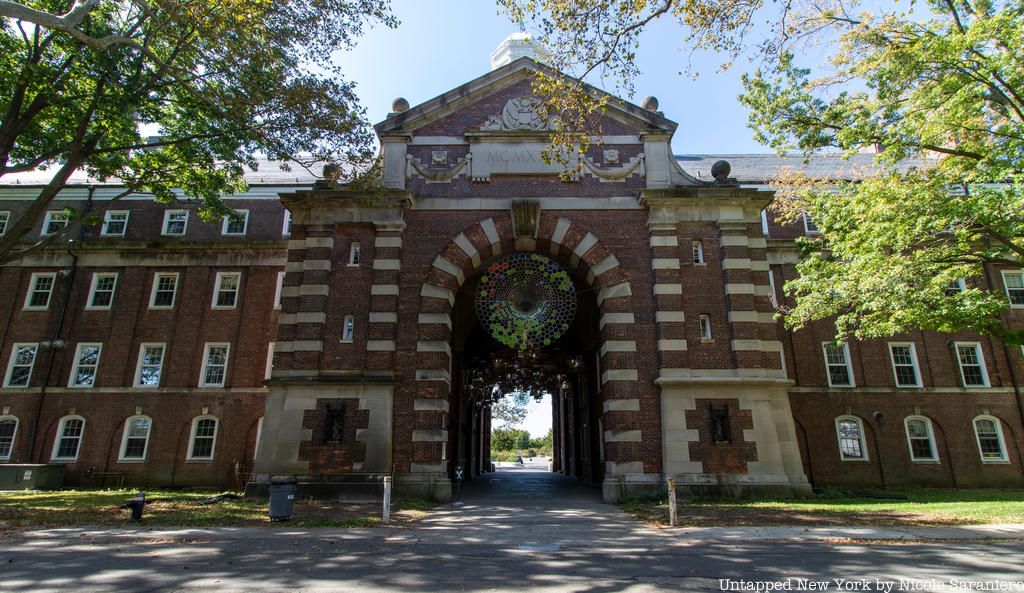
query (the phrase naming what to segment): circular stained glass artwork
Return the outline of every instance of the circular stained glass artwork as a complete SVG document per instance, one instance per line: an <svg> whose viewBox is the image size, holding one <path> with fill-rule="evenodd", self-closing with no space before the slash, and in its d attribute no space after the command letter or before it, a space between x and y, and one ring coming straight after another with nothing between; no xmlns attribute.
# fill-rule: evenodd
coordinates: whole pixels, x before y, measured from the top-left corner
<svg viewBox="0 0 1024 593"><path fill-rule="evenodd" d="M496 341L512 348L523 350L551 345L569 329L577 310L577 297L575 287L568 273L548 257L532 253L514 253L498 260L489 266L480 280L475 302L476 313L481 323Z"/></svg>

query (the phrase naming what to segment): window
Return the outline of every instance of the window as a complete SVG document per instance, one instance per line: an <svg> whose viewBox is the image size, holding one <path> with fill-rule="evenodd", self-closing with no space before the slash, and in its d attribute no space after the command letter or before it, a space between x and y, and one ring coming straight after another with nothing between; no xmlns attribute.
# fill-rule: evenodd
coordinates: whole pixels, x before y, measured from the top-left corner
<svg viewBox="0 0 1024 593"><path fill-rule="evenodd" d="M30 281L30 288L23 308L31 310L44 310L48 308L55 283L56 273L32 273Z"/></svg>
<svg viewBox="0 0 1024 593"><path fill-rule="evenodd" d="M89 309L110 309L111 307L118 277L117 273L93 273L89 299L86 308Z"/></svg>
<svg viewBox="0 0 1024 593"><path fill-rule="evenodd" d="M1003 271L1002 274L1004 285L1011 307L1024 307L1024 272L1020 271L1012 272Z"/></svg>
<svg viewBox="0 0 1024 593"><path fill-rule="evenodd" d="M193 422L187 458L190 460L213 460L216 437L218 426L218 421L215 417L209 416L197 417Z"/></svg>
<svg viewBox="0 0 1024 593"><path fill-rule="evenodd" d="M282 305L283 285L284 280L285 276L285 272L278 272L277 275L275 292L274 301L274 309L280 309Z"/></svg>
<svg viewBox="0 0 1024 593"><path fill-rule="evenodd" d="M233 215L226 216L223 221L222 232L223 235L245 235L247 230L247 226L249 210L235 210Z"/></svg>
<svg viewBox="0 0 1024 593"><path fill-rule="evenodd" d="M769 225L768 221L767 210L762 210L760 214L761 216L761 225L763 234L766 238L770 236L769 231Z"/></svg>
<svg viewBox="0 0 1024 593"><path fill-rule="evenodd" d="M225 383L226 372L229 350L229 344L215 344L207 343L205 349L202 376L200 380L200 386L209 387L223 387Z"/></svg>
<svg viewBox="0 0 1024 593"><path fill-rule="evenodd" d="M938 460L931 421L927 418L923 417L909 417L905 419L905 426L909 449L912 461L929 461L933 462Z"/></svg>
<svg viewBox="0 0 1024 593"><path fill-rule="evenodd" d="M155 273L154 278L150 304L150 309L168 309L173 308L176 294L176 288L178 277L178 273Z"/></svg>
<svg viewBox="0 0 1024 593"><path fill-rule="evenodd" d="M966 289L965 282L964 278L958 278L950 282L950 283L946 290L946 296L952 296L962 292Z"/></svg>
<svg viewBox="0 0 1024 593"><path fill-rule="evenodd" d="M708 341L712 340L712 336L710 319L708 315L699 315L698 319L699 325L699 332L700 336L703 341Z"/></svg>
<svg viewBox="0 0 1024 593"><path fill-rule="evenodd" d="M275 346L275 342L270 342L268 345L266 362L265 363L265 374L264 379L269 380L272 376Z"/></svg>
<svg viewBox="0 0 1024 593"><path fill-rule="evenodd" d="M820 235L820 231L816 223L810 215L803 213L803 221L806 235Z"/></svg>
<svg viewBox="0 0 1024 593"><path fill-rule="evenodd" d="M824 353L828 383L830 387L853 387L854 383L852 373L848 344L844 342L840 343L825 342L822 345Z"/></svg>
<svg viewBox="0 0 1024 593"><path fill-rule="evenodd" d="M889 348L891 360L895 377L896 385L900 387L920 387L921 383L918 368L915 345L912 343L890 343Z"/></svg>
<svg viewBox="0 0 1024 593"><path fill-rule="evenodd" d="M145 460L148 448L148 443L152 425L152 419L146 416L134 416L126 419L118 461L140 461Z"/></svg>
<svg viewBox="0 0 1024 593"><path fill-rule="evenodd" d="M705 264L702 242L698 240L694 240L692 243L692 259L694 264L700 265Z"/></svg>
<svg viewBox="0 0 1024 593"><path fill-rule="evenodd" d="M77 346L74 365L72 369L69 381L69 387L94 387L96 378L102 345L97 343L91 344L82 343Z"/></svg>
<svg viewBox="0 0 1024 593"><path fill-rule="evenodd" d="M5 235L10 219L10 211L0 211L0 236Z"/></svg>
<svg viewBox="0 0 1024 593"><path fill-rule="evenodd" d="M145 343L141 344L137 367L135 387L157 387L159 386L165 350L165 344L161 343Z"/></svg>
<svg viewBox="0 0 1024 593"><path fill-rule="evenodd" d="M48 211L45 216L41 235L46 236L53 235L62 232L68 226L70 219L69 213L62 211Z"/></svg>
<svg viewBox="0 0 1024 593"><path fill-rule="evenodd" d="M121 211L106 211L104 218L104 223L101 231L101 235L106 236L125 236L129 215L129 211Z"/></svg>
<svg viewBox="0 0 1024 593"><path fill-rule="evenodd" d="M350 246L350 252L348 265L352 266L356 266L360 264L361 257L360 244L358 241L353 241Z"/></svg>
<svg viewBox="0 0 1024 593"><path fill-rule="evenodd" d="M164 221L162 234L169 236L182 236L186 233L188 218L188 211L184 210L166 210L164 214Z"/></svg>
<svg viewBox="0 0 1024 593"><path fill-rule="evenodd" d="M55 461L73 461L77 459L84 432L85 420L79 416L69 416L61 419L58 429L51 459Z"/></svg>
<svg viewBox="0 0 1024 593"><path fill-rule="evenodd" d="M18 419L12 416L0 417L0 459L5 461L10 459L12 454L14 438L15 438L18 426Z"/></svg>
<svg viewBox="0 0 1024 593"><path fill-rule="evenodd" d="M282 229L282 235L286 237L292 235L292 214L289 210L285 209L284 213L284 217Z"/></svg>
<svg viewBox="0 0 1024 593"><path fill-rule="evenodd" d="M354 338L354 316L350 315L345 315L343 322L342 336L341 341L346 342L352 342Z"/></svg>
<svg viewBox="0 0 1024 593"><path fill-rule="evenodd" d="M846 461L864 461L868 460L867 451L864 440L862 423L859 418L851 416L844 416L836 419L836 425L839 448L841 460Z"/></svg>
<svg viewBox="0 0 1024 593"><path fill-rule="evenodd" d="M957 342L954 344L962 380L965 387L989 387L989 382L988 377L981 348L979 343L967 343Z"/></svg>
<svg viewBox="0 0 1024 593"><path fill-rule="evenodd" d="M6 387L29 387L30 380L38 347L37 343L15 343L12 348L11 356L4 385Z"/></svg>
<svg viewBox="0 0 1024 593"><path fill-rule="evenodd" d="M1000 421L992 416L978 416L973 422L980 454L982 462L1008 462Z"/></svg>
<svg viewBox="0 0 1024 593"><path fill-rule="evenodd" d="M237 299L240 282L240 273L234 272L230 273L218 272L216 275L215 288L212 306L215 309L230 309L235 308Z"/></svg>

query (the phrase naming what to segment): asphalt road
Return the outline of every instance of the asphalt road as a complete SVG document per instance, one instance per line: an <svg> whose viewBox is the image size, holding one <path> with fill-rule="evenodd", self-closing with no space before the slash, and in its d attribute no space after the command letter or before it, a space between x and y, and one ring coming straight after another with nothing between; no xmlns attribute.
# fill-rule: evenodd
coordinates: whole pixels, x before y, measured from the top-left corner
<svg viewBox="0 0 1024 593"><path fill-rule="evenodd" d="M196 530L106 530L60 529L15 534L0 539L0 591L7 592L246 592L400 591L404 592L505 591L585 592L710 591L754 591L757 584L785 591L854 591L967 593L959 582L976 582L1024 593L1022 556L1024 541L948 541L939 543L855 544L825 541L693 541L674 533L642 527L611 506L601 504L596 492L549 474L522 470L501 472L464 490L465 507L447 507L410 529L296 530L288 527Z"/></svg>

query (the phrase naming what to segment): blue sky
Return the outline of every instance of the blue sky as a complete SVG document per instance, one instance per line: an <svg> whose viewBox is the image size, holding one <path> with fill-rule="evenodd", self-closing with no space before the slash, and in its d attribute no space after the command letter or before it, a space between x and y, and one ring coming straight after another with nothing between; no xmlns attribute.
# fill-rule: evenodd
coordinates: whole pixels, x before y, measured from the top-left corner
<svg viewBox="0 0 1024 593"><path fill-rule="evenodd" d="M393 11L402 22L396 30L379 27L369 30L355 49L336 56L348 78L358 83L357 91L372 123L380 122L388 114L393 99L401 95L416 105L490 71L489 55L509 33L518 30L491 0L392 0ZM635 83L637 97L624 97L638 104L647 95L656 96L666 117L679 124L673 143L674 152L684 154L771 152L768 148L758 145L746 125L746 114L736 99L741 89L740 78L743 62L724 74L715 72L720 61L713 56L700 56L693 62L702 75L695 81L682 73L690 54L683 50L681 30L671 21L657 23L643 38L638 60L643 75Z"/></svg>

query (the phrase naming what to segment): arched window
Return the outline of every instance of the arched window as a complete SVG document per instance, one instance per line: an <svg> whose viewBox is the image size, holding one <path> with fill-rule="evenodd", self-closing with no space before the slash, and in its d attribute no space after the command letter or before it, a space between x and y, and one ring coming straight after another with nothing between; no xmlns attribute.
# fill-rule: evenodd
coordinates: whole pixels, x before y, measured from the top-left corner
<svg viewBox="0 0 1024 593"><path fill-rule="evenodd" d="M12 454L14 438L15 438L18 426L18 419L13 416L0 416L0 460L9 460Z"/></svg>
<svg viewBox="0 0 1024 593"><path fill-rule="evenodd" d="M921 416L913 416L905 418L905 428L911 460L917 462L935 462L939 460L935 443L932 422L928 418Z"/></svg>
<svg viewBox="0 0 1024 593"><path fill-rule="evenodd" d="M853 416L842 416L835 419L840 456L843 461L868 461L867 449L865 444L863 427L860 418Z"/></svg>
<svg viewBox="0 0 1024 593"><path fill-rule="evenodd" d="M973 421L980 457L983 462L1007 462L1008 459L1000 422L997 418L990 416L978 416Z"/></svg>
<svg viewBox="0 0 1024 593"><path fill-rule="evenodd" d="M52 461L75 461L78 457L84 433L85 419L80 416L66 416L61 419L59 424L51 457Z"/></svg>
<svg viewBox="0 0 1024 593"><path fill-rule="evenodd" d="M189 460L212 460L214 456L215 445L219 422L217 418L213 416L200 416L193 420L187 458Z"/></svg>
<svg viewBox="0 0 1024 593"><path fill-rule="evenodd" d="M150 434L152 426L152 419L146 416L133 416L126 419L118 461L142 461L146 459Z"/></svg>

